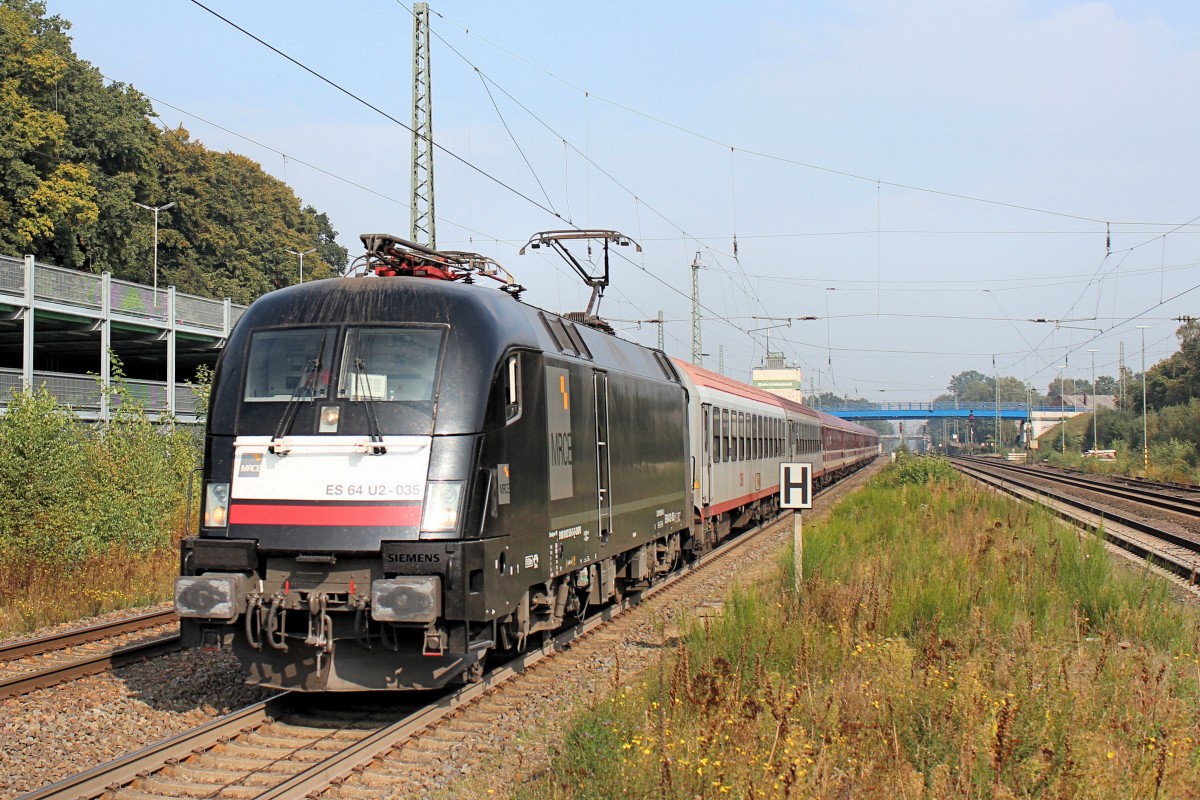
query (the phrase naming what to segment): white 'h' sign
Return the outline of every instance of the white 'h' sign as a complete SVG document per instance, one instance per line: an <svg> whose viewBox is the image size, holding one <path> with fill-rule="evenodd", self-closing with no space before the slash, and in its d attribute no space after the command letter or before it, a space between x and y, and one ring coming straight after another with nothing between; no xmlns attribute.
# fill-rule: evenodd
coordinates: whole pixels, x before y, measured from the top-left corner
<svg viewBox="0 0 1200 800"><path fill-rule="evenodd" d="M786 509L812 509L812 463L781 463L780 468L780 507Z"/></svg>

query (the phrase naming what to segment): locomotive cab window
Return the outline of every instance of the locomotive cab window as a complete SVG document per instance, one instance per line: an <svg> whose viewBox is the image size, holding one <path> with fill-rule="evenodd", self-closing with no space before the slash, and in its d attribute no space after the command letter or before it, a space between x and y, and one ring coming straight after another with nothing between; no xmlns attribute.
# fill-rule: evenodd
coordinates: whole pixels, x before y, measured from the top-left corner
<svg viewBox="0 0 1200 800"><path fill-rule="evenodd" d="M245 402L288 402L294 399L304 401L327 398L329 394L330 371L337 331L331 328L306 328L281 330L260 330L253 335L248 358L244 396Z"/></svg>
<svg viewBox="0 0 1200 800"><path fill-rule="evenodd" d="M442 334L441 330L388 327L358 327L347 330L337 389L337 397L354 401L367 400L385 402L431 403L435 399Z"/></svg>
<svg viewBox="0 0 1200 800"><path fill-rule="evenodd" d="M516 422L522 415L522 355L518 353L511 353L501 360L493 387L489 404L487 426L489 430Z"/></svg>

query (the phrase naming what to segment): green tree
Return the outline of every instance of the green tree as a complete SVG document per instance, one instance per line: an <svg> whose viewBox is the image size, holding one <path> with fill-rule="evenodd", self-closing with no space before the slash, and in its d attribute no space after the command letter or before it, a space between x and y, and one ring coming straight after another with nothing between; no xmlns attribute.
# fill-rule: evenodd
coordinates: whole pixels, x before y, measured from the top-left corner
<svg viewBox="0 0 1200 800"><path fill-rule="evenodd" d="M969 370L953 375L946 388L959 400L986 399L985 393L989 387L989 378L982 373L975 370Z"/></svg>
<svg viewBox="0 0 1200 800"><path fill-rule="evenodd" d="M149 100L131 86L106 82L97 70L72 52L67 20L48 14L41 0L0 0L0 252L15 255L30 253L41 261L150 284L155 256L153 219L134 202L156 206L175 201L175 207L159 215L158 284L174 284L180 291L247 302L265 292L298 282L296 261L286 250L317 249L304 263L306 281L336 275L345 269L348 258L325 214L301 203L292 190L245 156L210 151L183 129L161 131L149 121L155 115Z"/></svg>
<svg viewBox="0 0 1200 800"><path fill-rule="evenodd" d="M1180 348L1176 353L1147 370L1146 380L1147 406L1151 409L1160 409L1166 406L1184 404L1193 398L1200 397L1200 320L1186 318L1176 333L1180 342ZM1140 396L1137 401L1140 409Z"/></svg>

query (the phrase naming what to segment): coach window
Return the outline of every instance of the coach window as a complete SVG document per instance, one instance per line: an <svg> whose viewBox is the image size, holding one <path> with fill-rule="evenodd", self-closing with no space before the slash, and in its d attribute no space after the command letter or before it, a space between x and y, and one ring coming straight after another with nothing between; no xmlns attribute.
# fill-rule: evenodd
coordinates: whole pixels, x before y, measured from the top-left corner
<svg viewBox="0 0 1200 800"><path fill-rule="evenodd" d="M736 425L736 412L731 411L729 418L726 422L726 450L725 461L735 461L737 456Z"/></svg>
<svg viewBox="0 0 1200 800"><path fill-rule="evenodd" d="M733 451L729 461L740 461L742 450L742 415L737 411L730 411L730 418L733 422L733 430L730 434L732 450Z"/></svg>
<svg viewBox="0 0 1200 800"><path fill-rule="evenodd" d="M744 461L747 459L748 445L748 431L747 415L743 412L739 412L738 416L739 418L739 460Z"/></svg>
<svg viewBox="0 0 1200 800"><path fill-rule="evenodd" d="M721 409L714 407L711 413L712 445L711 453L710 453L712 460L720 461L721 421Z"/></svg>
<svg viewBox="0 0 1200 800"><path fill-rule="evenodd" d="M728 462L730 455L730 413L727 408L722 411L722 436L723 440L722 457L722 461Z"/></svg>

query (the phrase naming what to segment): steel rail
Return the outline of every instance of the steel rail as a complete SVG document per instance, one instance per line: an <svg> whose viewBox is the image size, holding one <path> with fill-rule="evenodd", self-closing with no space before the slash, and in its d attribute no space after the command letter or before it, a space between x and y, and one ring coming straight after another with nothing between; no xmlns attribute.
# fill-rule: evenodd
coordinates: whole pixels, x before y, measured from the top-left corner
<svg viewBox="0 0 1200 800"><path fill-rule="evenodd" d="M1118 546L1143 558L1153 558L1157 564L1195 584L1200 572L1200 542L1163 529L1105 507L1050 490L1043 486L1005 474L1000 470L991 471L975 463L968 464L954 458L953 463L958 470L988 485L1022 499L1038 503L1066 521L1101 534ZM1161 542L1177 548L1176 552L1160 547ZM1042 476L1042 480L1055 480L1057 476Z"/></svg>
<svg viewBox="0 0 1200 800"><path fill-rule="evenodd" d="M0 661L9 661L54 651L77 645L90 643L114 636L169 624L177 619L173 610L166 610L81 628L41 637L19 640L0 645Z"/></svg>
<svg viewBox="0 0 1200 800"><path fill-rule="evenodd" d="M147 770L148 763L154 768L160 768L170 762L184 759L194 753L208 749L246 730L253 729L282 711L291 693L284 693L226 715L176 736L154 744L22 796L19 800L46 800L50 798L96 798L115 787L131 783Z"/></svg>
<svg viewBox="0 0 1200 800"><path fill-rule="evenodd" d="M0 699L16 696L87 676L101 673L181 649L178 633L167 636L126 646L85 658L51 664L46 668L0 680Z"/></svg>
<svg viewBox="0 0 1200 800"><path fill-rule="evenodd" d="M1093 491L1102 492L1121 498L1190 516L1200 516L1200 500L1185 498L1164 494L1161 490L1148 486L1129 486L1068 473L1049 473L1038 468L987 459L973 458L964 458L960 460L1021 474L1035 475L1069 485Z"/></svg>

